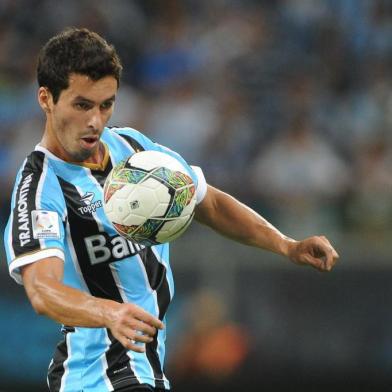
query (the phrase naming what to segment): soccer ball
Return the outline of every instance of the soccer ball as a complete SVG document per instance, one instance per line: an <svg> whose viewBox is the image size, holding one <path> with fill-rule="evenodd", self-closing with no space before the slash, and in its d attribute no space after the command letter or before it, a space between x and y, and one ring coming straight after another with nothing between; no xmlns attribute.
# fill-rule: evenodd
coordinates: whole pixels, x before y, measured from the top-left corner
<svg viewBox="0 0 392 392"><path fill-rule="evenodd" d="M196 192L195 185L188 171L181 162L170 155L160 151L142 151L135 154L117 164L111 171L104 184L104 199L103 204L106 215L118 233L127 239L142 245L149 246L169 242L180 236L186 229L192 220L196 203Z"/></svg>

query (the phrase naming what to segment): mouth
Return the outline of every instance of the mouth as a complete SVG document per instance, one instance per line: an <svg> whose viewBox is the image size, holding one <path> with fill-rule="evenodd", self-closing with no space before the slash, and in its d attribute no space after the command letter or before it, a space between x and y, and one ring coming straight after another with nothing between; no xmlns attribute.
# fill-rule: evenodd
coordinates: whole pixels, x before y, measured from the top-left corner
<svg viewBox="0 0 392 392"><path fill-rule="evenodd" d="M99 136L86 136L81 138L81 143L83 148L87 149L91 149L95 147L98 143L99 139Z"/></svg>

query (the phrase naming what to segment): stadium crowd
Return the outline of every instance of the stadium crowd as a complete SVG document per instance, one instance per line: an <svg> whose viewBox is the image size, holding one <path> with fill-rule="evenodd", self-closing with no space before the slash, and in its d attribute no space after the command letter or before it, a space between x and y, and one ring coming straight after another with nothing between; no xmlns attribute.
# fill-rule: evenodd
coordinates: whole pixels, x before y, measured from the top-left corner
<svg viewBox="0 0 392 392"><path fill-rule="evenodd" d="M4 227L16 170L25 156L40 139L45 119L36 101L36 55L43 42L66 26L83 26L97 31L115 45L124 63L124 73L111 125L128 125L142 131L155 140L181 153L186 160L203 168L208 182L228 191L256 209L289 235L297 237L320 232L336 237L354 235L354 243L383 238L390 248L392 225L392 8L390 0L326 0L319 2L308 0L113 0L0 0L0 160L3 170L0 180L0 227ZM237 325L226 321L224 307L216 298L203 295L187 306L185 293L199 283L196 272L204 264L199 258L181 271L179 303L186 311L174 308L172 328L177 327L176 336L184 322L179 317L194 317L187 309L206 309L207 313L188 333L196 344L204 329L216 328L220 338L217 344L226 346L226 369L246 361L247 369L259 361L264 367L255 369L257 376L280 364L287 369L303 364L305 369L325 369L329 378L333 371L352 369L366 378L372 365L389 379L392 362L392 342L390 338L390 270L353 275L351 271L339 270L327 280L301 273L245 270L230 270L230 263L225 265L226 280L222 278L222 264L218 263L220 287L230 305L230 313L255 328L257 359L248 352L253 341L235 339L237 345L228 347L227 342L237 331ZM9 322L3 324L2 334L8 336L8 347L2 351L0 378L19 377L18 361L21 350L25 359L31 354L31 364L45 363L50 354L44 351L51 325L44 330L18 298L3 262L0 278L5 294L0 311ZM200 345L200 352L179 366L174 355L172 365L177 378L195 368L207 371L206 364L223 361ZM12 332L23 323L32 331L29 343ZM213 238L217 253L226 251L235 259L235 252ZM26 371L27 378L41 377L32 364ZM374 266L374 256L371 251L363 257ZM215 281L218 271L209 269L205 273ZM222 288L225 283L233 291L232 297ZM333 331L324 332L330 323L334 324ZM301 301L301 312L292 304ZM373 250L380 242L372 242ZM196 350L192 345L183 349ZM199 243L189 245L199 249Z"/></svg>
<svg viewBox="0 0 392 392"><path fill-rule="evenodd" d="M114 43L123 60L125 71L112 124L127 124L143 131L154 139L181 153L189 162L199 164L204 168L208 181L232 192L288 231L293 220L305 233L319 227L337 231L392 230L392 171L392 116L391 61L392 45L391 4L385 0L329 0L322 2L290 0L264 1L134 1L118 0L107 6L106 0L54 2L49 0L3 0L0 4L0 160L6 174L1 177L1 207L3 223L16 167L27 151L37 142L42 131L43 118L35 98L35 56L40 46L50 35L68 25L85 26L98 31Z"/></svg>

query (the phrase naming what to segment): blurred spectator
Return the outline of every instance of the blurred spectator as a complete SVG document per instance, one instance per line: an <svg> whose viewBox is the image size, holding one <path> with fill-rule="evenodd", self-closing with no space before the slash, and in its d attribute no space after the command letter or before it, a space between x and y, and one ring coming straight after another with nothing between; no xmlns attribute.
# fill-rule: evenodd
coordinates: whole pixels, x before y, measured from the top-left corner
<svg viewBox="0 0 392 392"><path fill-rule="evenodd" d="M264 146L255 160L252 172L253 184L256 194L260 195L275 216L277 221L290 232L301 222L301 228L306 231L335 228L336 218L333 214L337 199L348 189L349 173L348 167L329 144L312 129L307 116L299 116L293 122L286 132L278 136L270 145Z"/></svg>
<svg viewBox="0 0 392 392"><path fill-rule="evenodd" d="M201 92L192 80L185 82L173 89L168 93L161 96L159 100L155 100L151 106L145 123L146 131L153 139L180 153L187 160L192 164L197 164L202 165L203 152L207 148L207 144L213 133L217 128L216 121L217 123L216 103L209 97Z"/></svg>
<svg viewBox="0 0 392 392"><path fill-rule="evenodd" d="M325 205L327 200L334 200L324 215L331 218L332 226L343 228L349 223L333 218L340 214L341 205L361 197L359 187L354 187L349 195L345 191L348 170L359 172L361 163L355 156L385 135L392 124L392 103L390 65L392 24L390 2L361 0L327 1L316 6L312 1L284 0L277 2L257 1L231 2L224 1L205 3L173 0L163 3L119 0L108 9L105 1L73 0L55 5L49 0L2 1L0 5L0 109L1 131L10 142L8 151L3 150L1 160L9 162L7 155L17 158L23 149L19 141L30 134L25 127L34 127L33 133L39 132L40 121L35 121L39 108L35 102L34 77L35 60L32 54L48 36L68 25L85 26L96 30L114 42L124 61L124 83L119 93L117 108L111 124L128 122L130 126L142 129L157 141L179 151L189 162L205 166L207 178L229 190L237 189L240 197L256 205L259 195L267 196L262 177L258 176L255 194L250 186L241 186L245 181L252 182L252 162L259 166L276 152L286 158L286 168L279 170L289 176L300 161L316 162L323 169L315 176L316 167L310 167L303 171L303 186L309 186L308 192L296 192L292 211L298 208L295 216L286 215L288 205L279 203L269 205L279 219L295 219L295 225L303 226L302 231L308 231L306 218L298 221L297 216L312 216L310 205ZM305 111L309 120L322 136L286 136L287 123ZM305 156L300 159L301 147L292 141L296 138L309 141ZM270 187L268 197L272 200L282 199L281 189ZM385 137L386 149L391 149L392 137ZM290 153L296 161L290 168L288 162ZM392 230L392 224L386 223L385 230ZM341 173L331 182L332 173ZM269 152L271 137L276 139ZM332 184L325 189L322 182ZM311 158L321 153L317 161ZM375 197L378 192L367 191Z"/></svg>
<svg viewBox="0 0 392 392"><path fill-rule="evenodd" d="M370 144L365 144L357 151L357 172L355 178L352 200L349 206L350 227L359 230L364 230L369 233L378 236L384 231L391 227L392 221L392 147L386 143L385 139L381 138L379 140L375 140Z"/></svg>
<svg viewBox="0 0 392 392"><path fill-rule="evenodd" d="M227 304L215 292L204 290L195 294L186 305L185 313L187 318L183 327L183 334L176 340L175 351L169 364L173 378L180 389L182 379L186 382L193 380L203 380L208 386L212 381L214 385L222 387L239 371L249 352L250 339L244 328L230 320L227 315Z"/></svg>
<svg viewBox="0 0 392 392"><path fill-rule="evenodd" d="M210 183L228 191L232 192L243 199L249 198L249 188L244 186L249 180L249 175L247 171L248 166L255 149L255 137L249 115L249 108L246 99L238 92L223 87L217 91L217 120L215 132L211 134L204 149L203 167Z"/></svg>

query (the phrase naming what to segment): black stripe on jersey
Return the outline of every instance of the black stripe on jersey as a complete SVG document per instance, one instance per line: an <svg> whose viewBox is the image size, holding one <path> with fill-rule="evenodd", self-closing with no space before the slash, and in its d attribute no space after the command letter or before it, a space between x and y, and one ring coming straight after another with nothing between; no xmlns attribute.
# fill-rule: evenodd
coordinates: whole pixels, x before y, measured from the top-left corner
<svg viewBox="0 0 392 392"><path fill-rule="evenodd" d="M91 214L81 217L79 211L81 196L74 185L58 177L59 182L62 189L68 212L68 218L72 241L83 277L92 295L98 297L112 299L122 303L122 299L112 274L108 263L99 263L92 265L86 247L84 239L89 236L99 234L99 228L97 223Z"/></svg>
<svg viewBox="0 0 392 392"><path fill-rule="evenodd" d="M101 170L93 170L92 168L91 172L93 176L103 188L106 179L113 167L111 160L109 159L108 163L107 163L106 167L103 171Z"/></svg>
<svg viewBox="0 0 392 392"><path fill-rule="evenodd" d="M166 267L161 263L159 261L150 247L147 247L140 255L146 270L146 271L151 288L156 291L159 310L159 319L163 320L170 302L170 292L168 283L166 277ZM164 389L165 387L163 380L163 369L158 355L157 348L158 344L157 335L155 335L154 340L150 343L146 344L146 355L153 369L156 387Z"/></svg>
<svg viewBox="0 0 392 392"><path fill-rule="evenodd" d="M106 355L108 366L106 373L113 386L116 390L125 387L132 386L140 384L138 380L135 376L133 371L130 366L130 359L128 355L127 356L127 351L117 339L116 340L109 329L107 331L111 343Z"/></svg>
<svg viewBox="0 0 392 392"><path fill-rule="evenodd" d="M68 212L68 218L72 241L82 275L91 294L96 297L111 299L119 302L123 302L122 298L110 268L110 263L103 263L91 264L84 239L89 236L99 234L99 227L92 215L80 217L78 210L80 203L81 196L75 186L58 177L64 196ZM109 330L107 330L111 343L106 353L106 358L108 366L107 375L112 385L120 385L124 386L140 384L130 366L130 359L127 354L127 350L112 336ZM120 370L119 364L123 364L124 369Z"/></svg>
<svg viewBox="0 0 392 392"><path fill-rule="evenodd" d="M35 151L28 156L22 172L20 181L16 192L15 205L13 211L12 234L12 247L16 257L22 254L39 249L40 245L39 240L33 238L31 211L36 209L36 200L37 188L42 174L44 157L44 152Z"/></svg>
<svg viewBox="0 0 392 392"><path fill-rule="evenodd" d="M53 361L50 366L48 370L48 384L50 392L56 392L60 391L61 385L61 381L65 371L64 363L68 357L68 349L66 339L67 334L65 333L64 339L58 343L54 354Z"/></svg>
<svg viewBox="0 0 392 392"><path fill-rule="evenodd" d="M133 138L128 135L126 135L118 133L119 137L120 136L128 142L128 143L135 151L136 152L144 151L145 149L140 143Z"/></svg>

